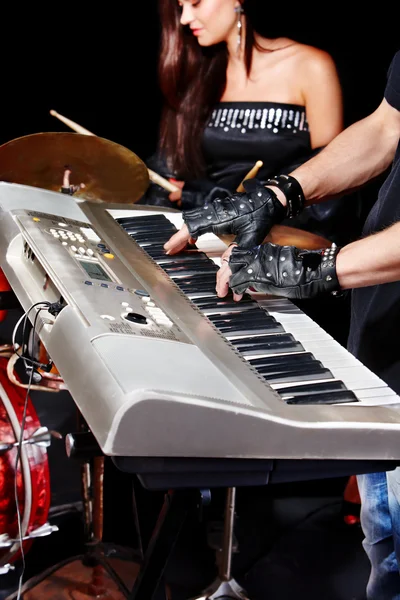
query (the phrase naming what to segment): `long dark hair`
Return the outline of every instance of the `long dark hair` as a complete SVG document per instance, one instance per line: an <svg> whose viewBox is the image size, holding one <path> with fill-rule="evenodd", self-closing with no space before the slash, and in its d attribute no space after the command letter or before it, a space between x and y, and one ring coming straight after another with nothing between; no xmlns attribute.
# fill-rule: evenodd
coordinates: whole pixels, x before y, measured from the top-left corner
<svg viewBox="0 0 400 600"><path fill-rule="evenodd" d="M204 160L201 149L201 141L204 128L213 108L219 101L225 89L228 52L224 43L208 47L201 47L189 29L180 24L181 13L177 0L159 0L159 12L161 23L161 44L159 62L159 78L161 90L165 101L161 117L159 144L160 150L167 160L169 168L181 179L198 177L204 174ZM251 68L254 47L259 47L250 20L246 19L244 52L246 71L249 76Z"/></svg>

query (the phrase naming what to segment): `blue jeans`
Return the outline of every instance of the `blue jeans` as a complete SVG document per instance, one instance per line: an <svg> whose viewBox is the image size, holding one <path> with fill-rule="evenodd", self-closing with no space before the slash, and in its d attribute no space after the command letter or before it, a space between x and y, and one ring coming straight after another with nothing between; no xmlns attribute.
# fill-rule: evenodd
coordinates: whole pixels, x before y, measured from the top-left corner
<svg viewBox="0 0 400 600"><path fill-rule="evenodd" d="M367 588L367 600L400 600L400 574L399 570L400 560L400 467L391 472L361 475L357 477L361 500L361 524L365 538L363 542L364 549L371 563L371 570Z"/></svg>

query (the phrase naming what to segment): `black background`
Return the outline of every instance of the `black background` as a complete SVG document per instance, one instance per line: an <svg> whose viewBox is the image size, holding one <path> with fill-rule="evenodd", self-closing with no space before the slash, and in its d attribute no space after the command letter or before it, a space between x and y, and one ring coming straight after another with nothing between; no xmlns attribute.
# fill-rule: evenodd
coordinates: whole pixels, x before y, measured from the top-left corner
<svg viewBox="0 0 400 600"><path fill-rule="evenodd" d="M52 109L75 121L96 134L126 146L145 160L154 149L156 143L161 100L157 83L157 61L160 26L156 0L134 0L129 3L114 2L81 5L77 3L21 6L8 4L3 10L2 21L3 55L2 64L0 144L18 137L43 131L71 131L48 113ZM266 35L272 26L278 23L288 36L327 50L335 60L343 88L346 125L366 115L378 106L383 94L387 70L394 52L400 47L400 37L395 28L396 15L390 14L388 2L373 6L369 13L364 7L361 12L349 13L350 3L345 6L320 3L311 10L298 4L272 3L263 0L249 0L258 30Z"/></svg>
<svg viewBox="0 0 400 600"><path fill-rule="evenodd" d="M98 135L126 146L145 160L153 152L156 143L161 100L157 84L157 61L160 26L156 8L156 0L133 0L129 3L82 3L26 5L9 3L2 6L1 29L0 145L20 136L49 131L71 131L48 112L53 108ZM348 13L354 6L322 3L305 11L303 4L271 3L266 0L253 1L259 31L268 36L269 26L278 22L288 36L327 50L336 62L343 88L346 126L365 116L378 106L383 94L388 66L394 53L400 46L400 35L395 31L397 17L389 12L389 3L374 4L370 11ZM60 533L38 541L34 551L29 555L27 577L74 552L82 529L68 524L60 526ZM54 505L80 498L79 466L66 458L62 443L54 442L49 450L52 473L52 501ZM72 400L65 396L58 399L56 415L51 400L35 398L35 405L43 425L66 432L74 428L75 413ZM121 473L114 487L115 472L107 475L106 508L117 519L123 515L122 533L132 540L132 528L125 523L129 508L124 507L130 495L130 480L126 485L128 491L124 493ZM114 541L124 543L117 535L115 522L112 518L105 533ZM314 559L318 554L313 547L310 563L319 572ZM362 548L356 531L356 549ZM365 586L366 574L359 585L362 590ZM0 588L5 589L6 581L3 577ZM351 581L357 581L352 570ZM342 548L336 554L342 556Z"/></svg>

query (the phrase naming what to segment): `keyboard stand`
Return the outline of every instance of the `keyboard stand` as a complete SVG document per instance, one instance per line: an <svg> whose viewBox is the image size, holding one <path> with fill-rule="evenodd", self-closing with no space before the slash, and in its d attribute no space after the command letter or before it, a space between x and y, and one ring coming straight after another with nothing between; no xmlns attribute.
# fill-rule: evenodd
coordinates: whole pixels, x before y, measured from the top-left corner
<svg viewBox="0 0 400 600"><path fill-rule="evenodd" d="M231 564L233 549L233 536L235 515L236 497L236 487L227 488L224 521L223 540L222 547L217 555L217 559L219 570L219 574L217 578L210 587L206 589L203 595L194 600L248 600L246 593L231 576Z"/></svg>
<svg viewBox="0 0 400 600"><path fill-rule="evenodd" d="M169 559L184 523L190 511L201 508L209 502L212 487L223 487L228 488L224 536L225 556L218 580L214 582L209 591L212 595L198 598L194 600L247 600L244 592L231 577L230 568L232 541L232 531L234 508L234 492L235 487L260 485L343 476L358 473L371 473L391 470L398 466L398 461L378 461L292 460L274 460L270 459L252 460L232 459L154 458L112 457L113 462L120 470L136 475L143 486L150 490L170 490L166 493L163 505L138 575L128 600L169 600L163 588L162 578Z"/></svg>
<svg viewBox="0 0 400 600"><path fill-rule="evenodd" d="M131 600L168 600L162 579L168 562L188 514L193 510L200 510L211 501L211 488L220 487L227 489L222 550L218 564L220 573L217 579L199 600L247 600L245 593L231 576L231 560L233 545L233 530L235 511L236 488L246 486L262 486L270 484L306 480L388 471L397 467L399 461L389 460L298 460L202 458L134 457L113 456L112 461L119 470L137 476L144 489L166 491L162 507L144 557L140 562L140 570L132 590L127 597ZM102 452L92 433L85 429L67 436L67 455L87 462L90 458L102 461ZM101 520L95 523L97 531L93 531L97 542L101 540L102 527ZM99 509L101 505L100 495L96 503ZM96 489L97 494L103 490Z"/></svg>
<svg viewBox="0 0 400 600"><path fill-rule="evenodd" d="M139 574L130 595L128 600L168 600L162 584L162 576L184 523L190 511L209 502L209 493L193 489L185 490L168 491L165 496L164 503L159 515L155 528L144 557Z"/></svg>
<svg viewBox="0 0 400 600"><path fill-rule="evenodd" d="M211 496L208 491L192 490L179 490L168 492L165 496L164 503L159 516L139 573L128 600L168 600L162 585L162 577L182 527L190 511L194 509L200 509L209 502ZM192 600L248 600L244 591L231 576L231 564L234 520L235 510L236 488L227 488L222 551L219 561L219 577L204 591L204 595Z"/></svg>

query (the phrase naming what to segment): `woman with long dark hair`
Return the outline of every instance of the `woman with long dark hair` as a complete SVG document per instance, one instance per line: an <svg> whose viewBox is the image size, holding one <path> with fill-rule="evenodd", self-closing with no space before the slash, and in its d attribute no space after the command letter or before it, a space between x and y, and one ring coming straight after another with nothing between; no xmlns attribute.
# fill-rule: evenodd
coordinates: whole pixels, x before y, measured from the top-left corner
<svg viewBox="0 0 400 600"><path fill-rule="evenodd" d="M257 16L249 0L159 0L161 39L159 59L159 81L164 101L161 115L158 151L146 164L173 181L180 191L169 193L153 183L141 202L185 209L200 206L217 195L233 192L257 160L264 163L257 176L262 181L285 169L300 164L332 140L343 129L343 111L341 86L334 61L328 52L284 36L285 18L280 26L274 26L272 14L267 37L258 33L253 24ZM307 210L298 218L284 224L314 232L339 243L353 235L357 227L358 205L346 198L346 204L338 202Z"/></svg>

